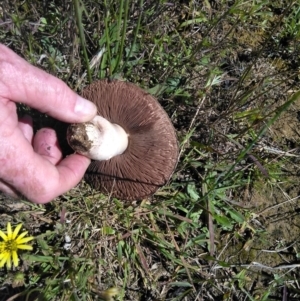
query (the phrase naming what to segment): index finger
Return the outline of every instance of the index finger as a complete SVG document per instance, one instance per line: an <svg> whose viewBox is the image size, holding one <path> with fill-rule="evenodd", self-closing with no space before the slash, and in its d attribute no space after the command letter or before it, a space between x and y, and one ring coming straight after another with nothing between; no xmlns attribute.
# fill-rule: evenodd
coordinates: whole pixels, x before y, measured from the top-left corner
<svg viewBox="0 0 300 301"><path fill-rule="evenodd" d="M97 111L95 105L91 102L82 98L69 88L64 82L40 69L31 65L8 48L0 43L0 94L3 98L17 102L21 102L62 121L69 122L85 122L90 120L96 115Z"/></svg>

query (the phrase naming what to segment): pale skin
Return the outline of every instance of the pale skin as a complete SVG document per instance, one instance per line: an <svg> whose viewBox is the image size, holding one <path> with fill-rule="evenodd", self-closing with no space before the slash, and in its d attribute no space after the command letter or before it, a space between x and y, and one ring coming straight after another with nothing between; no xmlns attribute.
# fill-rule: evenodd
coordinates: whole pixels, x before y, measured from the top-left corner
<svg viewBox="0 0 300 301"><path fill-rule="evenodd" d="M96 115L96 107L89 101L81 98L62 81L31 65L7 47L0 44L0 191L13 197L23 195L34 203L46 203L76 186L82 178L91 160L79 154L73 154L65 158L62 157L62 153L58 143L55 131L49 128L43 128L34 135L32 125L32 119L28 116L18 119L16 111L16 103L23 103L64 122L73 123L79 123L89 121Z"/></svg>

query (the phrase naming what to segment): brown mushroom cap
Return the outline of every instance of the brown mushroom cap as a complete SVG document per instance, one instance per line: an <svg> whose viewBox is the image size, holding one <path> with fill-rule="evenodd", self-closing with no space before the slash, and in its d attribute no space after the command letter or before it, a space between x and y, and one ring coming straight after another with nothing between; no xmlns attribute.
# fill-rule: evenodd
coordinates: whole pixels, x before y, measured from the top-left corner
<svg viewBox="0 0 300 301"><path fill-rule="evenodd" d="M130 83L119 81L100 80L93 83L85 88L82 93L83 97L95 103L98 109L98 114L113 123L120 125L126 132L129 136L129 141L128 146L124 153L106 161L92 161L85 175L85 180L94 188L118 198L126 200L140 199L151 195L160 187L166 184L175 169L178 159L178 145L175 130L168 116L156 99L152 96L140 88Z"/></svg>

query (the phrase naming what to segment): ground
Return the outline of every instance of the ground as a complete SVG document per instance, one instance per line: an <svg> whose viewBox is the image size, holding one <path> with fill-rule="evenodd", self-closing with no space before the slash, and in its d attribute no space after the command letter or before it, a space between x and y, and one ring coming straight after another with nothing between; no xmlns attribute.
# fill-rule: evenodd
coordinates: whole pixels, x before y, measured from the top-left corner
<svg viewBox="0 0 300 301"><path fill-rule="evenodd" d="M110 78L133 82L155 96L169 115L176 130L180 146L180 161L170 182L150 198L128 202L116 199L92 189L84 180L69 192L46 205L35 205L24 199L12 200L1 194L0 213L0 228L4 230L8 221L15 225L20 221L35 239L33 252L22 253L20 266L12 270L0 269L0 300L125 300L299 300L300 294L297 280L299 276L299 191L298 187L299 165L299 72L300 37L299 8L296 1L129 1L104 1L100 3L92 0L76 1L15 1L3 1L0 7L0 40L31 63L62 79L79 94L89 82L97 79ZM56 129L65 155L71 152L64 138L67 125L21 105L17 108L20 115L28 112L33 116L36 130L45 125ZM72 240L66 249L68 237Z"/></svg>

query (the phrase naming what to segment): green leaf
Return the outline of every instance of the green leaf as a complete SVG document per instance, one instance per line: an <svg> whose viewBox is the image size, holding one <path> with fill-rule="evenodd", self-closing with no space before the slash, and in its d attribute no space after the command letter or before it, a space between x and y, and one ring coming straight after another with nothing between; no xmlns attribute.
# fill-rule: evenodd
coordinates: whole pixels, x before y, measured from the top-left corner
<svg viewBox="0 0 300 301"><path fill-rule="evenodd" d="M38 245L40 246L42 250L49 250L49 247L47 243L44 239L38 238L37 241Z"/></svg>
<svg viewBox="0 0 300 301"><path fill-rule="evenodd" d="M230 264L223 261L218 261L218 264L223 267L230 267L231 265Z"/></svg>
<svg viewBox="0 0 300 301"><path fill-rule="evenodd" d="M46 18L42 17L40 19L40 23L43 24L47 24L47 22Z"/></svg>
<svg viewBox="0 0 300 301"><path fill-rule="evenodd" d="M201 17L189 20L186 21L181 24L180 27L184 27L188 25L200 23L207 21L207 18L203 16L204 17Z"/></svg>
<svg viewBox="0 0 300 301"><path fill-rule="evenodd" d="M214 218L218 223L219 224L223 227L227 228L231 228L232 226L231 220L225 216L223 216L215 215Z"/></svg>
<svg viewBox="0 0 300 301"><path fill-rule="evenodd" d="M194 287L188 282L184 282L185 281L181 282L172 282L171 281L170 286L183 287Z"/></svg>
<svg viewBox="0 0 300 301"><path fill-rule="evenodd" d="M228 211L228 212L232 219L233 219L237 222L239 223L243 223L245 220L243 215L239 212L235 210L229 209L227 207L226 211Z"/></svg>
<svg viewBox="0 0 300 301"><path fill-rule="evenodd" d="M115 234L115 230L111 227L109 226L104 226L102 229L103 236L104 235L110 235Z"/></svg>
<svg viewBox="0 0 300 301"><path fill-rule="evenodd" d="M163 84L157 84L157 85L151 88L147 89L147 92L152 95L157 96L162 94L167 88L167 86Z"/></svg>
<svg viewBox="0 0 300 301"><path fill-rule="evenodd" d="M192 199L197 200L200 198L199 194L197 193L197 189L194 183L192 184L188 184L187 189L187 191L189 195Z"/></svg>

